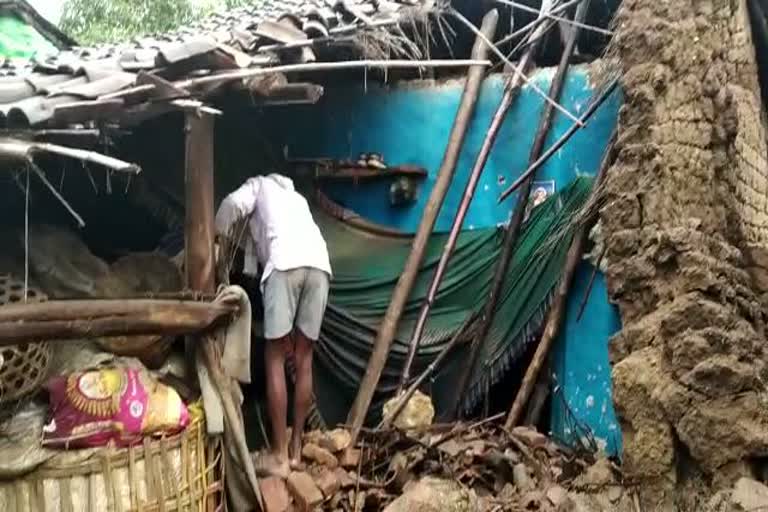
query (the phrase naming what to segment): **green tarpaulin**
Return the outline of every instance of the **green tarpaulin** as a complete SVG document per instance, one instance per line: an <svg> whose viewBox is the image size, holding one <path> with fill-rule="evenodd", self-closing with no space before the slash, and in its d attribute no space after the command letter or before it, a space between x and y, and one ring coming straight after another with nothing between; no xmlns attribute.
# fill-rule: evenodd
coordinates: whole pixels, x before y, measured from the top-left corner
<svg viewBox="0 0 768 512"><path fill-rule="evenodd" d="M4 14L0 14L0 57L7 58L30 58L36 55L52 53L56 51L55 46L51 43L33 27L17 16L9 13Z"/></svg>
<svg viewBox="0 0 768 512"><path fill-rule="evenodd" d="M378 324L383 316L410 249L411 238L389 237L364 233L327 216L319 215L317 219L328 242L334 271L329 303L316 356L316 375L318 407L328 423L342 421L356 393L370 355ZM588 197L592 182L592 178L582 177L535 209L524 226L501 294L496 317L487 343L481 355L482 367L472 378L470 395L465 406L472 406L488 386L498 380L505 370L523 351L541 325L555 287L560 277L572 233L572 218ZM458 329L481 308L487 295L502 240L502 232L495 228L462 232L437 296L416 361L416 371L428 365ZM407 352L407 343L447 236L435 234L430 240L424 261L409 301L379 386L378 402L371 407L372 421L381 411L381 400L394 390ZM462 346L454 355L433 382L432 390L438 413L453 391L460 363L466 359L466 346Z"/></svg>

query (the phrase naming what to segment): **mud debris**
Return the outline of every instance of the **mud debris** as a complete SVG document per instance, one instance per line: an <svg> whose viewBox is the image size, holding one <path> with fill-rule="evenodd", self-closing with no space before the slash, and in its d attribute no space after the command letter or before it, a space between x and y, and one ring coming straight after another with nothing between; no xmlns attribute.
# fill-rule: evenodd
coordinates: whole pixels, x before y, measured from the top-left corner
<svg viewBox="0 0 768 512"><path fill-rule="evenodd" d="M454 425L434 425L418 432L396 429L364 432L358 446L348 446L348 434L342 430L306 433L304 455L305 472L293 473L286 484L293 501L287 505L281 491L277 491L276 510L321 510L339 512L387 511L494 512L534 510L545 512L579 511L592 512L632 510L630 493L620 485L621 477L612 461L587 454L577 454L557 444L533 428L519 427L509 432L497 423L470 424L459 423Z"/></svg>

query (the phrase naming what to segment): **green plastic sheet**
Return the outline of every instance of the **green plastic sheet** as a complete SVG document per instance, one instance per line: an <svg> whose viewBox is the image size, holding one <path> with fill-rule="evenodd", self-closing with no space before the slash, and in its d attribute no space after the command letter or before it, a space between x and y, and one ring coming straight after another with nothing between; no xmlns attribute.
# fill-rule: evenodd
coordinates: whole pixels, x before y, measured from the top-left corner
<svg viewBox="0 0 768 512"><path fill-rule="evenodd" d="M36 55L52 53L56 51L56 47L34 28L18 16L8 13L6 14L0 14L0 57L7 58L30 58Z"/></svg>
<svg viewBox="0 0 768 512"><path fill-rule="evenodd" d="M328 243L334 272L329 303L317 352L315 365L318 405L325 420L330 424L342 421L356 393L372 350L377 328L385 312L411 246L412 238L380 236L362 232L328 216L318 215L317 219ZM470 381L470 391L463 407L471 408L490 385L498 381L507 369L525 350L540 328L551 301L552 294L559 280L572 236L574 215L584 204L591 190L592 178L579 176L574 182L534 210L522 229L502 290L490 334L481 352L481 365ZM488 294L496 260L500 252L503 233L499 228L463 231L437 295L415 362L415 375L433 361L457 331L468 322L467 342L471 337L475 320ZM374 405L370 409L369 421L375 421L380 415L382 401L395 390L407 351L407 344L447 237L444 233L432 236L381 379ZM433 398L439 413L454 392L458 373L468 354L465 343L454 352L432 383Z"/></svg>

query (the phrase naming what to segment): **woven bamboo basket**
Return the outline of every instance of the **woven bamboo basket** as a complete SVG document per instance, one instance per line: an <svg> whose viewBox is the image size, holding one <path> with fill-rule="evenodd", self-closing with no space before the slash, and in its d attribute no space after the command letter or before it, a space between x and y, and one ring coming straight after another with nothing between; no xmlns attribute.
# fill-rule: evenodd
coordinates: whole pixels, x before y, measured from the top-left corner
<svg viewBox="0 0 768 512"><path fill-rule="evenodd" d="M52 347L48 341L33 343L23 343L0 348L0 404L16 401L39 390L47 377L53 353ZM0 307L7 304L19 303L24 301L24 283L7 274L0 274ZM36 288L28 287L26 302L43 302L48 299L43 292Z"/></svg>
<svg viewBox="0 0 768 512"><path fill-rule="evenodd" d="M204 421L197 419L182 433L172 437L144 440L144 444L120 449L111 447L63 452L22 478L0 482L0 511L17 512L174 512L178 511L215 512L223 509L223 469L221 440L207 437Z"/></svg>

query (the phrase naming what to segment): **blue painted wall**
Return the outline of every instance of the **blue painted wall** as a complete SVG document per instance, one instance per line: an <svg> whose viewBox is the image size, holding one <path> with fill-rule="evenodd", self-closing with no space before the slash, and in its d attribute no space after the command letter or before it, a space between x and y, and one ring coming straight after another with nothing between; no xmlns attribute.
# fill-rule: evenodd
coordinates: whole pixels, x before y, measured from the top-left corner
<svg viewBox="0 0 768 512"><path fill-rule="evenodd" d="M379 152L391 165L414 164L426 168L430 175L423 185L416 204L397 208L389 206L388 183L329 184L325 190L334 200L372 221L408 232L415 232L441 161L460 99L463 84L457 80L436 84L429 82L411 82L391 87L364 87L327 88L320 105L279 110L279 114L270 116L275 135L288 147L290 158L355 158L362 152ZM585 263L576 277L568 302L566 323L553 355L554 371L561 387L562 396L577 420L587 425L606 451L612 454L620 453L621 436L612 405L607 345L609 337L620 328L618 312L609 304L603 276L598 275L581 321L577 323L575 318L591 273L591 267ZM508 115L484 172L464 225L465 229L495 225L508 221L516 196L498 205L497 196L526 169L530 150L544 102L532 88L526 86ZM561 189L578 175L596 173L617 118L623 95L617 90L601 107L586 127L577 133L537 174L537 181L554 180L556 189ZM494 76L485 81L474 118L458 163L455 178L435 227L439 231L449 231L472 165L503 92L503 77ZM567 77L561 101L567 109L578 115L586 109L595 93L590 78L590 67L574 66ZM552 433L567 442L578 435L563 403L553 402ZM552 145L572 124L569 119L558 112L546 146ZM543 90L547 90L555 70L546 69L535 72L534 81Z"/></svg>
<svg viewBox="0 0 768 512"><path fill-rule="evenodd" d="M291 157L355 158L362 152L379 152L391 164L416 164L425 168L431 173L420 191L417 203L406 207L390 207L388 196L388 183L342 184L327 185L326 193L335 200L372 221L411 232L415 231L441 161L460 99L463 83L454 80L446 82L416 81L390 87L371 86L328 89L318 106L287 109L273 118ZM508 115L482 177L464 225L465 229L495 225L506 221L516 198L511 198L501 205L497 204L498 195L526 169L530 150L544 102L532 88L526 86ZM622 95L617 90L598 111L587 126L575 135L537 174L538 180L554 180L559 190L579 173L594 174L615 124ZM496 74L485 81L474 118L458 163L455 178L435 226L438 231L449 230L472 165L503 92L504 77ZM577 116L588 106L594 93L588 65L573 66L566 80L561 102ZM558 112L547 145L553 144L572 124L569 119ZM555 69L545 69L535 72L534 81L543 91L548 88Z"/></svg>
<svg viewBox="0 0 768 512"><path fill-rule="evenodd" d="M604 275L598 272L580 321L577 321L578 310L588 287L588 283L595 267L584 261L577 271L569 298L563 327L553 349L552 364L556 380L552 406L551 431L554 437L570 444L578 442L587 432L581 427L587 426L599 447L611 455L621 455L621 431L618 425L612 401L611 370L608 358L608 339L621 328L621 323L618 308L608 303L608 295Z"/></svg>

